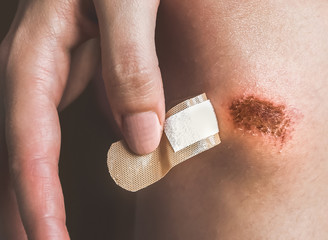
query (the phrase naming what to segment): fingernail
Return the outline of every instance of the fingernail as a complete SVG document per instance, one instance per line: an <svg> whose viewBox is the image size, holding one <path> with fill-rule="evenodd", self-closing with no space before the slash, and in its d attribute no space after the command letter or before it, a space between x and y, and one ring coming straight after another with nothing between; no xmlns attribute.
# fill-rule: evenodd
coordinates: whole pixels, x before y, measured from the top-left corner
<svg viewBox="0 0 328 240"><path fill-rule="evenodd" d="M138 113L124 116L123 121L123 132L125 139L131 150L138 154L142 155L150 153L156 149L160 141L162 130L157 114L153 112L141 112L143 113Z"/></svg>

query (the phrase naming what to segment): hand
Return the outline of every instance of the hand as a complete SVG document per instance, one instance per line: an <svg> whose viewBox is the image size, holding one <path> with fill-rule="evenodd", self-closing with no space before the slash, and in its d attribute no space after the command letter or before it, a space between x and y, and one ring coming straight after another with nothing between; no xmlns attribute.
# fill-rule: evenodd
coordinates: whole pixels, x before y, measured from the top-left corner
<svg viewBox="0 0 328 240"><path fill-rule="evenodd" d="M57 111L68 105L82 92L98 65L98 59L101 51L103 75L110 105L115 119L131 149L140 154L149 153L156 148L160 140L164 118L164 97L160 72L155 49L154 36L157 11L159 1L147 0L134 1L118 0L96 0L92 1L74 0L52 1L27 0L20 2L15 19L7 36L1 44L0 52L1 100L5 101L0 103L5 110L1 112L2 122L1 128L5 129L9 163L7 168L4 153L1 157L1 170L6 177L5 170L10 169L14 192L10 198L3 200L1 208L10 204L3 218L10 218L15 223L13 229L5 233L13 239L40 239L69 239L65 223L64 202L58 174L58 160L60 149L60 128ZM4 194L12 191L9 184L1 190ZM97 39L99 34L101 43L100 52ZM5 142L1 134L1 145ZM20 211L17 215L17 205ZM17 199L16 207L15 195Z"/></svg>

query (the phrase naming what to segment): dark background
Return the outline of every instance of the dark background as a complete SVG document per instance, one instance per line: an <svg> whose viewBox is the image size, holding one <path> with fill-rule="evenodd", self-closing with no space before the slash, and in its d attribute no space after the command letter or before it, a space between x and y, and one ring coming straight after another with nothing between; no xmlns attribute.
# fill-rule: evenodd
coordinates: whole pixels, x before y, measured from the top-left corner
<svg viewBox="0 0 328 240"><path fill-rule="evenodd" d="M62 147L60 161L60 175L64 192L67 216L67 225L72 240L76 240L133 239L133 229L135 217L135 194L123 190L116 186L109 175L106 164L106 156L108 148L113 141L113 135L110 130L109 125L106 119L99 109L95 96L94 85L90 84L86 91L72 104L60 114L62 133ZM0 1L0 41L4 38L8 30L16 10L17 0L8 0L6 1Z"/></svg>
<svg viewBox="0 0 328 240"><path fill-rule="evenodd" d="M5 1L0 1L0 38L2 42L2 40L6 34L9 28L11 22L14 16L16 10L17 4L17 0L6 0L8 1L3 0Z"/></svg>

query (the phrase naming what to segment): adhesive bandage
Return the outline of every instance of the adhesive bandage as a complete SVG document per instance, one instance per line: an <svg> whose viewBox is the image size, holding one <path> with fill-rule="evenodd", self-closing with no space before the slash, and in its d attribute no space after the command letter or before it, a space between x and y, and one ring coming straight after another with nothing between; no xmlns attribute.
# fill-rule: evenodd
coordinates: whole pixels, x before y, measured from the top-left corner
<svg viewBox="0 0 328 240"><path fill-rule="evenodd" d="M167 112L164 127L164 133L157 149L153 152L149 154L140 156L131 152L124 141L113 143L108 152L107 165L111 176L116 184L129 191L137 191L150 185L156 182L165 176L169 170L178 164L190 158L215 146L220 143L218 123L212 104L207 98L205 94L203 94L187 100L177 105Z"/></svg>

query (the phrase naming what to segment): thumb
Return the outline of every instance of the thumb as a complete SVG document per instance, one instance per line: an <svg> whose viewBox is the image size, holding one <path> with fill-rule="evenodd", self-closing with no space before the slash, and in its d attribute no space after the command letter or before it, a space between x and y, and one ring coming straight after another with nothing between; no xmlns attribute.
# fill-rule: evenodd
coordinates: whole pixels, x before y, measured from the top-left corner
<svg viewBox="0 0 328 240"><path fill-rule="evenodd" d="M165 113L164 96L162 82L155 46L155 32L156 18L159 0L94 0L98 17L100 27L102 59L103 75L110 104L115 118L131 150L138 154L146 154L152 152L159 144L162 132Z"/></svg>

